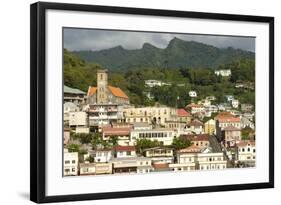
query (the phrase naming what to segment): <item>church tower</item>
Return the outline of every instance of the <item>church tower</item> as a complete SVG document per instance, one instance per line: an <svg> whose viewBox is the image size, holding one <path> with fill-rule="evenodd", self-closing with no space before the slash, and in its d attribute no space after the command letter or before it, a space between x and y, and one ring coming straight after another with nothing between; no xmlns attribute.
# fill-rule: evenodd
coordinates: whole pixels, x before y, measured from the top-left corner
<svg viewBox="0 0 281 205"><path fill-rule="evenodd" d="M108 102L108 71L106 70L98 70L97 73L97 103L100 104L107 104Z"/></svg>

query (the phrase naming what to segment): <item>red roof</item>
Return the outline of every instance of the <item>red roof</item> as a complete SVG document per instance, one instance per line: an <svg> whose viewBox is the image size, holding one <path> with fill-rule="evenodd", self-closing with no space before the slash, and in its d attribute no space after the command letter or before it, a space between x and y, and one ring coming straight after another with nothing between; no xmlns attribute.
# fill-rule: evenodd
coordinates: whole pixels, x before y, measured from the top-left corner
<svg viewBox="0 0 281 205"><path fill-rule="evenodd" d="M200 121L196 119L194 120L188 125L193 126L203 126L203 123Z"/></svg>
<svg viewBox="0 0 281 205"><path fill-rule="evenodd" d="M130 132L131 128L129 127L113 127L107 126L109 127L103 127L102 130L103 134L107 136L123 135L130 135Z"/></svg>
<svg viewBox="0 0 281 205"><path fill-rule="evenodd" d="M243 140L237 143L238 148L239 147L245 147L249 145L251 146L255 146L255 141L253 140Z"/></svg>
<svg viewBox="0 0 281 205"><path fill-rule="evenodd" d="M169 167L168 163L155 163L151 166L155 167L153 168L157 170L162 169L169 169Z"/></svg>
<svg viewBox="0 0 281 205"><path fill-rule="evenodd" d="M185 109L182 108L177 110L177 115L181 117L186 117L191 116L190 113L185 110Z"/></svg>
<svg viewBox="0 0 281 205"><path fill-rule="evenodd" d="M202 151L202 147L199 147L195 145L192 145L188 147L180 150L177 152L182 153L201 153Z"/></svg>
<svg viewBox="0 0 281 205"><path fill-rule="evenodd" d="M128 99L128 97L120 88L111 86L108 86L109 91L114 95L114 96L123 98ZM97 92L97 87L89 87L87 95L90 96L91 96Z"/></svg>
<svg viewBox="0 0 281 205"><path fill-rule="evenodd" d="M115 149L117 151L135 151L135 147L133 146L116 146Z"/></svg>
<svg viewBox="0 0 281 205"><path fill-rule="evenodd" d="M199 135L193 134L189 134L187 135L183 135L179 137L181 138L192 141L209 141L209 134L197 134Z"/></svg>
<svg viewBox="0 0 281 205"><path fill-rule="evenodd" d="M238 117L222 117L217 119L221 124L221 122L225 123L230 122L239 122L242 120Z"/></svg>

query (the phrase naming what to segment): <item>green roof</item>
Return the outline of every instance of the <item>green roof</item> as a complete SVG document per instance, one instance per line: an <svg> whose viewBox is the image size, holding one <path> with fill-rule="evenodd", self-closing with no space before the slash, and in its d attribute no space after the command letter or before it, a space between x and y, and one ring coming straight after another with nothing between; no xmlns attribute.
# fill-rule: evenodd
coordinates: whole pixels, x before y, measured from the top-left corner
<svg viewBox="0 0 281 205"><path fill-rule="evenodd" d="M80 94L86 94L86 93L78 89L69 87L65 85L64 86L64 93Z"/></svg>

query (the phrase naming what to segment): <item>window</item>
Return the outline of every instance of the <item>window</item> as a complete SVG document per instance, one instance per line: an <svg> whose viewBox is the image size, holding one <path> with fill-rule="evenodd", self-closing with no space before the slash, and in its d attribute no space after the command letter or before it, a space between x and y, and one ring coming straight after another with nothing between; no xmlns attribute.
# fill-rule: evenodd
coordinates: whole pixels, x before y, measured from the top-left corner
<svg viewBox="0 0 281 205"><path fill-rule="evenodd" d="M75 164L75 160L72 160L72 164Z"/></svg>
<svg viewBox="0 0 281 205"><path fill-rule="evenodd" d="M100 80L103 80L103 74L100 74Z"/></svg>
<svg viewBox="0 0 281 205"><path fill-rule="evenodd" d="M65 164L70 164L70 162L71 161L67 160L66 159Z"/></svg>
<svg viewBox="0 0 281 205"><path fill-rule="evenodd" d="M247 152L250 152L250 148L246 149L249 151Z"/></svg>
<svg viewBox="0 0 281 205"><path fill-rule="evenodd" d="M72 172L75 172L75 168L72 168Z"/></svg>
<svg viewBox="0 0 281 205"><path fill-rule="evenodd" d="M131 155L131 151L127 151L126 153L129 157Z"/></svg>

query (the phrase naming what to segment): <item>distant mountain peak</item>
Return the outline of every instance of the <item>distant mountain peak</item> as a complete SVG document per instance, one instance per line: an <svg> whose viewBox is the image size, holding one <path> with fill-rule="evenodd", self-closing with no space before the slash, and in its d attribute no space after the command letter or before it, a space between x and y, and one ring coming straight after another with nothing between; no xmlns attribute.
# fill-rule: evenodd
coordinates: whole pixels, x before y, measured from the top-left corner
<svg viewBox="0 0 281 205"><path fill-rule="evenodd" d="M152 49L150 48L154 49L158 47L155 47L155 46L151 44L146 42L146 43L143 44L142 48L145 49Z"/></svg>

